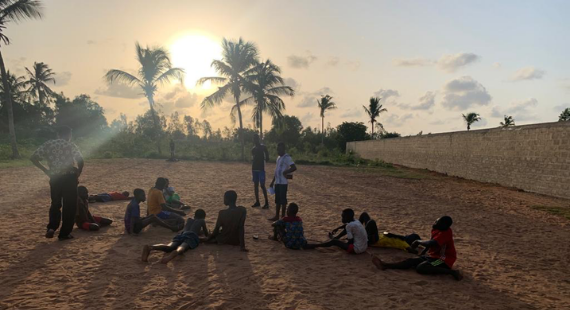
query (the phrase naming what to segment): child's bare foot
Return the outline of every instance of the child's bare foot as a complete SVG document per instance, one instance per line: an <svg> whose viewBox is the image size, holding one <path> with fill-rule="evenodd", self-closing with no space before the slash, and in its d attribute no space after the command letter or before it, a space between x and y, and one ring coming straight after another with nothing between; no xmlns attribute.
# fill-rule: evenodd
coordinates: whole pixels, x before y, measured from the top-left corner
<svg viewBox="0 0 570 310"><path fill-rule="evenodd" d="M160 262L164 264L166 264L177 256L178 256L178 252L176 251L174 251L166 255L162 258Z"/></svg>
<svg viewBox="0 0 570 310"><path fill-rule="evenodd" d="M385 270L386 268L384 264L377 256L373 256L372 262L377 268L381 270Z"/></svg>
<svg viewBox="0 0 570 310"><path fill-rule="evenodd" d="M150 246L146 245L143 248L141 260L144 262L148 262L148 258L150 253Z"/></svg>
<svg viewBox="0 0 570 310"><path fill-rule="evenodd" d="M457 270L454 270L454 273L451 275L456 279L454 280L461 281L463 278L463 276L461 272Z"/></svg>

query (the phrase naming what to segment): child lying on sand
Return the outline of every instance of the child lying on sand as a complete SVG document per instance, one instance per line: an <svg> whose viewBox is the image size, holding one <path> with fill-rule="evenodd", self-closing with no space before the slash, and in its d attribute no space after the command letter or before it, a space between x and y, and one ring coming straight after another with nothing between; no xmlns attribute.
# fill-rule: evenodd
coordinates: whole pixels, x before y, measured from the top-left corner
<svg viewBox="0 0 570 310"><path fill-rule="evenodd" d="M126 200L130 199L130 194L128 191L120 192L113 191L108 193L103 193L89 196L88 199L89 202L106 202L111 201Z"/></svg>
<svg viewBox="0 0 570 310"><path fill-rule="evenodd" d="M182 254L188 250L197 248L200 241L199 235L202 233L207 237L209 235L205 220L206 212L199 208L195 213L194 219L188 218L185 226L183 232L175 236L169 244L144 245L142 255L142 261L147 263L149 255L153 251L161 251L171 254L163 256L161 263L166 264L177 256Z"/></svg>
<svg viewBox="0 0 570 310"><path fill-rule="evenodd" d="M82 186L77 187L78 195L76 219L75 220L77 227L84 230L93 231L98 231L101 227L110 225L113 221L110 219L92 215L89 210L88 205L89 204L88 199L89 196L87 187Z"/></svg>
<svg viewBox="0 0 570 310"><path fill-rule="evenodd" d="M416 240L420 239L419 235L415 234L412 234L405 236L398 235L387 232L385 232L380 236L377 227L376 221L372 220L369 215L365 211L359 216L359 221L364 225L367 232L368 238L368 246L372 247L395 248L407 251L411 253L417 254L416 250L411 248L411 244Z"/></svg>
<svg viewBox="0 0 570 310"><path fill-rule="evenodd" d="M443 216L435 221L432 227L431 235L431 239L426 241L419 240L413 241L412 248L414 249L421 245L427 249L427 256L421 256L417 258L412 258L396 263L386 263L382 261L376 256L373 255L373 263L377 268L382 270L389 269L406 269L415 268L418 273L423 274L446 274L451 275L458 281L464 278L459 271L451 269L456 259L456 253L453 238L453 234L451 229L452 221L451 217L447 216Z"/></svg>

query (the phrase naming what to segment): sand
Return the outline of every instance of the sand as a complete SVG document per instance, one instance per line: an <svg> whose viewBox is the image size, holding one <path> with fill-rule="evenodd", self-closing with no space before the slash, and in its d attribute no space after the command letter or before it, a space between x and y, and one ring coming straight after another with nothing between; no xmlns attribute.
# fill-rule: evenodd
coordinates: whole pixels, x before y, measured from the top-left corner
<svg viewBox="0 0 570 310"><path fill-rule="evenodd" d="M74 231L75 240L62 242L44 237L49 201L48 178L32 167L2 169L0 175L0 233L2 244L0 255L0 308L35 309L39 308L88 309L410 309L520 309L570 308L570 221L529 207L537 205L570 207L570 201L469 181L422 172L423 179L402 179L354 168L338 168L318 166L300 166L290 187L290 201L299 203L307 238L314 241L325 240L328 231L339 225L341 209L353 207L357 214L365 210L378 222L380 229L400 233L416 232L426 237L434 219L445 214L451 215L455 222L453 226L458 257L455 267L463 271L465 279L459 283L449 276L422 276L413 271L377 271L368 255L349 255L335 248L299 251L287 250L281 244L265 239L271 230L267 218L273 216L274 210L252 209L253 193L249 165L233 163L183 162L171 163L159 160L121 160L89 161L80 180L93 193L151 187L158 176L165 176L191 206L206 209L208 226L213 229L217 213L223 206L222 195L225 190L234 189L239 193L238 203L247 206L246 241L249 252L245 253L232 246L203 245L166 265L159 263L161 255L152 254L148 263L141 263L140 256L143 245L170 241L174 233L159 227L150 227L138 236L125 235L122 220L127 201L91 204L92 213L115 219L114 225L97 232ZM391 261L412 256L394 249L373 249L383 260Z"/></svg>

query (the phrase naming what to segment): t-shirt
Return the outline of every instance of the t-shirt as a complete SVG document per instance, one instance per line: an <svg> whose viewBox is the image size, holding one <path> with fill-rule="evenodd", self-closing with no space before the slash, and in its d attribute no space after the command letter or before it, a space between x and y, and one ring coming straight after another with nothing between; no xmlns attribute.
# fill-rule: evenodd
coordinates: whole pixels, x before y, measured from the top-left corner
<svg viewBox="0 0 570 310"><path fill-rule="evenodd" d="M436 229L432 229L431 234L431 239L437 241L437 245L429 248L428 253L429 257L443 260L447 266L451 268L456 260L456 251L454 245L453 235L451 227L448 230L442 231Z"/></svg>
<svg viewBox="0 0 570 310"><path fill-rule="evenodd" d="M295 165L290 155L288 154L284 154L283 156L279 156L277 159L275 171L275 184L288 184L287 178L283 175L283 172L289 169L291 165Z"/></svg>
<svg viewBox="0 0 570 310"><path fill-rule="evenodd" d="M373 220L369 220L365 225L365 229L367 233L368 241L368 245L370 246L377 243L379 239L379 234L376 222Z"/></svg>
<svg viewBox="0 0 570 310"><path fill-rule="evenodd" d="M364 226L358 221L354 220L346 225L347 238L354 240L353 244L355 253L361 253L366 251L368 246L368 240L367 233Z"/></svg>
<svg viewBox="0 0 570 310"><path fill-rule="evenodd" d="M221 244L240 245L240 229L242 225L244 225L247 213L247 209L241 206L231 207L227 209L219 211L216 227L219 228L219 231L214 231L215 238L217 242Z"/></svg>
<svg viewBox="0 0 570 310"><path fill-rule="evenodd" d="M126 209L124 220L125 227L127 231L130 231L130 227L131 219L135 219L135 220L140 218L140 206L136 199L132 199L130 203L128 205Z"/></svg>
<svg viewBox="0 0 570 310"><path fill-rule="evenodd" d="M269 159L269 154L267 149L265 145L261 144L253 147L251 152L253 160L252 161L252 170L255 171L265 171L265 161Z"/></svg>
<svg viewBox="0 0 570 310"><path fill-rule="evenodd" d="M175 193L171 194L173 195L166 195L166 201L167 203L180 202L180 198L179 194Z"/></svg>
<svg viewBox="0 0 570 310"><path fill-rule="evenodd" d="M166 202L162 191L153 187L149 190L148 195L147 201L148 213L150 215L154 215L158 214L163 211L162 210L162 204L166 204Z"/></svg>
<svg viewBox="0 0 570 310"><path fill-rule="evenodd" d="M195 233L196 235L200 235L201 230L205 225L205 220L203 219L196 219L188 218L185 225L184 229L185 233L187 231Z"/></svg>
<svg viewBox="0 0 570 310"><path fill-rule="evenodd" d="M130 198L120 193L115 191L113 192L109 192L108 195L111 196L112 200L127 200Z"/></svg>
<svg viewBox="0 0 570 310"><path fill-rule="evenodd" d="M56 139L54 140L50 140L41 145L34 153L32 156L41 160L43 159L47 161L49 169L52 174L59 175L73 172L75 167L75 162L81 160L82 156L77 146L69 141L61 139Z"/></svg>
<svg viewBox="0 0 570 310"><path fill-rule="evenodd" d="M285 233L282 239L283 242L286 247L292 249L300 249L304 247L307 243L307 242L304 236L304 231L302 223L302 219L299 217L285 217L275 223L278 225L282 225L285 229Z"/></svg>

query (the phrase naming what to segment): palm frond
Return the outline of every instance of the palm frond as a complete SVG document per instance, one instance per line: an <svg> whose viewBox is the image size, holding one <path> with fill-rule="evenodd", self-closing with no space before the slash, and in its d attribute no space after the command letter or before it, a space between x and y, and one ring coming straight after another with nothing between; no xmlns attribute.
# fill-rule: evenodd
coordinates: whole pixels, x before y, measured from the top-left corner
<svg viewBox="0 0 570 310"><path fill-rule="evenodd" d="M105 76L105 80L110 84L114 82L115 81L126 84L132 86L136 84L141 85L142 87L143 84L141 80L131 74L121 70L113 69L107 72Z"/></svg>
<svg viewBox="0 0 570 310"><path fill-rule="evenodd" d="M227 78L221 77L204 77L197 80L196 85L199 86L205 84L206 82L210 82L216 84L222 84L227 82L228 80Z"/></svg>
<svg viewBox="0 0 570 310"><path fill-rule="evenodd" d="M43 8L39 0L18 0L16 1L2 1L5 6L0 9L0 20L8 20L19 21L23 19L42 18L42 12L41 12Z"/></svg>
<svg viewBox="0 0 570 310"><path fill-rule="evenodd" d="M217 91L210 95L204 98L204 99L201 104L201 108L204 109L213 107L215 105L220 104L231 90L231 84L226 84L225 86L219 87Z"/></svg>
<svg viewBox="0 0 570 310"><path fill-rule="evenodd" d="M155 81L160 84L169 83L171 79L176 79L182 81L184 77L185 72L184 69L178 68L170 68L159 76Z"/></svg>

